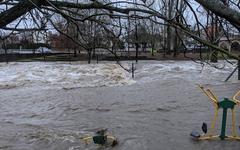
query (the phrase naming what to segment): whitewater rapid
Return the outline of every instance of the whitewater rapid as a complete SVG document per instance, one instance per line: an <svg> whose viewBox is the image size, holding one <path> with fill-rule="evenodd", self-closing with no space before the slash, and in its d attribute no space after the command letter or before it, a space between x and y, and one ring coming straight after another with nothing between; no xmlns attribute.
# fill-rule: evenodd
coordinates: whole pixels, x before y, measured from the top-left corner
<svg viewBox="0 0 240 150"><path fill-rule="evenodd" d="M36 86L48 88L61 88L68 89L75 88L92 87L113 86L131 84L135 83L131 78L131 76L120 67L116 64L83 64L77 63L73 64L65 63L46 63L33 62L29 63L18 63L0 64L0 89L8 88L23 87L27 87Z"/></svg>
<svg viewBox="0 0 240 150"><path fill-rule="evenodd" d="M100 64L85 64L78 62L71 63L65 62L48 62L44 63L40 62L33 62L23 63L19 62L5 63L0 63L0 89L8 89L22 87L57 88L68 89L90 87L116 86L131 85L136 83L151 82L158 80L165 80L174 78L178 79L191 80L194 82L221 82L225 80L227 76L231 73L236 66L237 63L233 61L233 64L222 61L214 65L222 69L218 69L207 64L204 65L190 61L141 61L137 64L135 64L135 77L133 80L131 72L125 71L131 69L132 62L123 62L122 65L125 69L124 69L119 65L114 62L104 62ZM229 81L236 81L236 72L233 78Z"/></svg>

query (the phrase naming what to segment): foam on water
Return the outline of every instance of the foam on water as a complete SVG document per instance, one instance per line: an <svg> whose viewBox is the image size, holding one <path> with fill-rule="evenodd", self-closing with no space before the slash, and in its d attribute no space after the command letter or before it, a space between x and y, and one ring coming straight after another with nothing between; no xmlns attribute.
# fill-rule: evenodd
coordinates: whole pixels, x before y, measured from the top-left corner
<svg viewBox="0 0 240 150"><path fill-rule="evenodd" d="M199 82L204 82L208 83L211 81L215 82L220 82L224 81L227 76L231 73L236 66L236 62L232 65L223 61L221 61L215 65L223 69L217 69L206 64L202 68L202 65L191 61L140 61L136 66L137 70L135 72L135 77L134 81L131 77L131 74L123 69L118 65L113 62L104 62L101 64L80 64L79 62L72 64L55 62L49 63L34 62L26 63L11 63L7 64L3 63L0 63L0 89L6 89L18 87L28 87L37 86L47 88L59 88L68 89L90 87L115 86L128 85L135 84L133 83L151 82L155 80L160 80L162 81L170 79L181 79ZM125 62L123 66L130 68L132 62ZM236 81L236 73L234 79Z"/></svg>
<svg viewBox="0 0 240 150"><path fill-rule="evenodd" d="M233 61L233 65L223 61L219 61L219 63L214 64L215 67L211 66L207 64L201 65L201 64L190 61L164 61L158 62L154 61L150 62L150 60L148 63L142 62L139 64L139 68L136 71L136 76L140 82L147 82L157 80L179 79L181 79L199 82L211 82L211 81L215 83L218 82L223 82L227 77L234 69L237 65L237 64L238 63ZM233 77L233 80L237 80L236 77L236 72ZM222 69L217 69L217 68L221 68Z"/></svg>
<svg viewBox="0 0 240 150"><path fill-rule="evenodd" d="M83 64L74 64L50 63L46 63L32 62L30 63L16 63L4 64L6 65L1 64L0 69L0 89L12 88L21 86L25 86L27 87L32 86L55 87L60 87L66 89L86 87L113 86L126 85L135 83L130 77L132 76L116 64L110 63L112 64L89 64L91 65Z"/></svg>

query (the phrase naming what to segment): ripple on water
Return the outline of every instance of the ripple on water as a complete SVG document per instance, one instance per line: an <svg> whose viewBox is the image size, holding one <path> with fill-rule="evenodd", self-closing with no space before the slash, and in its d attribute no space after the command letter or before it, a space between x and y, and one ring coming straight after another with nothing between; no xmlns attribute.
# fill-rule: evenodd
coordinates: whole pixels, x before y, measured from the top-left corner
<svg viewBox="0 0 240 150"><path fill-rule="evenodd" d="M102 108L96 107L98 108L89 108L88 111L102 112L108 112L112 110L108 108Z"/></svg>

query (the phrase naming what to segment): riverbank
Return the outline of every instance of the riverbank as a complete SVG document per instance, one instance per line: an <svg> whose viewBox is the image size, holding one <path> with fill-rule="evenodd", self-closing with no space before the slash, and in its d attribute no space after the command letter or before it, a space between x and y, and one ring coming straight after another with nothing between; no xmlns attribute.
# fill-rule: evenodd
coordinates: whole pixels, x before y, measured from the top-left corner
<svg viewBox="0 0 240 150"><path fill-rule="evenodd" d="M8 55L2 54L0 56L0 62L7 62L18 61L22 62L37 61L52 61L50 62L59 61L89 61L89 59L88 55L83 53L79 54L69 53L48 53L46 54L6 54ZM153 56L151 53L147 52L140 52L137 58L139 60L156 60L160 61L165 60L205 60L209 59L209 53L201 53L203 54L197 53L179 53L178 55L174 56L173 54L169 55L165 55L162 53L155 53ZM136 60L136 56L135 52L130 52L132 53L119 53L115 56L111 54L99 55L92 56L91 61L95 62L100 61L114 61L119 60L123 61L130 60ZM224 59L228 57L225 56L219 55L219 60ZM240 52L233 52L237 55L240 55Z"/></svg>

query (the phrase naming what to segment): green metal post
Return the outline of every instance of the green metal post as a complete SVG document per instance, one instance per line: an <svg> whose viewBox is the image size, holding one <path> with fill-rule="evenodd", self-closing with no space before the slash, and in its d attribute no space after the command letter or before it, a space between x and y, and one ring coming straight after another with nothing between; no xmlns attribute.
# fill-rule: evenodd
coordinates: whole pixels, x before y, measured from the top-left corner
<svg viewBox="0 0 240 150"><path fill-rule="evenodd" d="M236 104L236 103L232 101L227 98L225 98L220 102L218 103L219 107L223 109L222 121L222 125L220 139L223 140L226 138L226 133L225 135L226 129L227 113L228 109L234 109L234 107Z"/></svg>
<svg viewBox="0 0 240 150"><path fill-rule="evenodd" d="M224 140L226 136L225 131L226 131L226 127L227 113L227 108L224 108L223 111L222 122L221 135L220 136L221 140Z"/></svg>

